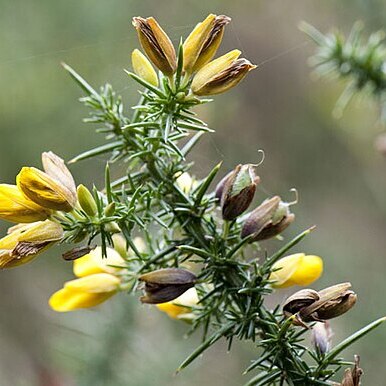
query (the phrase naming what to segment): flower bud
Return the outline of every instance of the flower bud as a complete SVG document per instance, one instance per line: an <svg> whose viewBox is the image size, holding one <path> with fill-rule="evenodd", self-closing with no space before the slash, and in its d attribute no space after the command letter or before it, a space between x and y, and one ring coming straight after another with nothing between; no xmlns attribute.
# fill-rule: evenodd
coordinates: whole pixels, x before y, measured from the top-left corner
<svg viewBox="0 0 386 386"><path fill-rule="evenodd" d="M134 49L131 56L132 61L132 65L134 73L136 74L147 82L151 84L156 87L158 87L158 79L157 74L150 62L142 52L137 49Z"/></svg>
<svg viewBox="0 0 386 386"><path fill-rule="evenodd" d="M89 190L82 184L80 184L77 189L77 196L79 204L86 214L92 217L96 215L98 210L97 209L97 205L93 196Z"/></svg>
<svg viewBox="0 0 386 386"><path fill-rule="evenodd" d="M243 238L252 235L251 242L263 240L277 236L287 228L295 219L295 215L290 212L290 204L283 202L279 196L275 196L270 199L266 200L258 207L254 210L252 212L246 221L243 226L241 235Z"/></svg>
<svg viewBox="0 0 386 386"><path fill-rule="evenodd" d="M306 255L303 253L299 253L284 257L277 261L272 267L272 272L269 279L273 281L272 287L279 288L283 288L296 285L309 285L318 279L321 275L323 271L323 260L318 256L310 255Z"/></svg>
<svg viewBox="0 0 386 386"><path fill-rule="evenodd" d="M108 217L113 216L115 212L116 206L115 202L112 202L110 203L106 206L104 210L104 214Z"/></svg>
<svg viewBox="0 0 386 386"><path fill-rule="evenodd" d="M194 287L196 280L196 276L187 270L175 268L168 268L154 271L140 276L139 280L145 283L145 295L140 298L141 302L151 304L156 304L168 302L174 300L185 292L190 288Z"/></svg>
<svg viewBox="0 0 386 386"><path fill-rule="evenodd" d="M218 187L215 192L217 196L221 190L221 201L220 199L223 219L230 221L236 218L248 208L255 194L257 184L260 182L260 178L256 176L252 165L247 164L245 165L239 165L228 175L223 183L223 187Z"/></svg>
<svg viewBox="0 0 386 386"><path fill-rule="evenodd" d="M150 59L157 68L166 75L169 76L173 74L176 70L177 65L176 62L176 56L174 48L169 38L153 17L150 17L146 19L141 17L133 17L133 26L136 28L140 42L144 50Z"/></svg>
<svg viewBox="0 0 386 386"><path fill-rule="evenodd" d="M37 204L46 208L63 211L71 211L76 203L76 194L44 172L33 167L23 167L17 177L17 185L24 195Z"/></svg>
<svg viewBox="0 0 386 386"><path fill-rule="evenodd" d="M100 304L108 299L119 291L120 281L118 278L110 274L104 273L99 273L66 282L63 288L53 294L49 300L49 304L54 311L61 312L66 312L84 308L89 308Z"/></svg>
<svg viewBox="0 0 386 386"><path fill-rule="evenodd" d="M312 342L314 346L316 351L321 354L326 354L330 350L331 344L332 333L330 325L328 321L323 323L318 321L312 328Z"/></svg>
<svg viewBox="0 0 386 386"><path fill-rule="evenodd" d="M51 211L50 210L39 205L32 201L27 197L23 195L21 191L14 185L0 184L0 218L3 219L14 222L29 223L47 219Z"/></svg>
<svg viewBox="0 0 386 386"><path fill-rule="evenodd" d="M318 292L308 289L302 290L297 292L288 298L283 307L283 311L287 317L298 313L298 319L300 325L302 322L323 321L337 317L350 310L356 302L357 297L355 293L350 290L352 284L348 283L342 283L327 288Z"/></svg>
<svg viewBox="0 0 386 386"><path fill-rule="evenodd" d="M202 22L198 23L186 40L183 45L183 67L185 72L189 73L189 74L198 70L212 59L216 52L221 42L224 31L224 27L232 20L228 17L223 15L218 16L211 14Z"/></svg>
<svg viewBox="0 0 386 386"><path fill-rule="evenodd" d="M193 93L199 96L213 95L225 92L236 85L245 77L248 72L257 67L244 58L238 59L241 53L239 50L234 50L210 62L200 69L194 77L191 86Z"/></svg>

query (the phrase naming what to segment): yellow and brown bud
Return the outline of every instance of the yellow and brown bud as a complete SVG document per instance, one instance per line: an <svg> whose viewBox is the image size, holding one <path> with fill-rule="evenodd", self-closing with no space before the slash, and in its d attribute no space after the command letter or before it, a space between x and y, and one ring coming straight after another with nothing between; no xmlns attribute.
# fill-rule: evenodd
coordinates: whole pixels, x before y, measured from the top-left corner
<svg viewBox="0 0 386 386"><path fill-rule="evenodd" d="M22 194L16 185L0 184L0 218L13 222L28 223L39 221L47 219L51 212L52 211L37 204Z"/></svg>
<svg viewBox="0 0 386 386"><path fill-rule="evenodd" d="M76 203L76 191L71 191L61 183L54 179L46 173L33 167L23 167L17 177L17 185L24 195L40 206L54 210L66 211L67 212L72 210Z"/></svg>
<svg viewBox="0 0 386 386"><path fill-rule="evenodd" d="M270 199L266 200L250 214L243 226L241 235L243 238L252 235L251 242L265 240L276 236L283 232L295 219L295 215L290 212L290 204L283 202L279 196L275 196Z"/></svg>
<svg viewBox="0 0 386 386"><path fill-rule="evenodd" d="M71 173L67 167L62 159L51 151L47 152L42 152L42 159L43 169L45 172L47 174L67 189L71 194L74 201L76 198L76 187L74 179Z"/></svg>
<svg viewBox="0 0 386 386"><path fill-rule="evenodd" d="M162 269L141 275L138 279L145 283L145 295L140 298L141 302L151 304L158 304L168 302L174 300L185 292L190 288L194 287L196 280L196 276L189 271L177 268L168 268L166 269Z"/></svg>
<svg viewBox="0 0 386 386"><path fill-rule="evenodd" d="M60 225L51 221L47 220L29 224L24 224L11 228L10 233L6 236L0 239L0 268L9 268L24 264L30 261L45 250L63 238L63 230Z"/></svg>
<svg viewBox="0 0 386 386"><path fill-rule="evenodd" d="M246 75L250 71L257 67L244 58L238 59L241 53L239 50L234 50L210 62L201 68L194 77L192 83L192 89L193 93L199 96L213 95L225 92L239 83Z"/></svg>
<svg viewBox="0 0 386 386"><path fill-rule="evenodd" d="M188 36L183 45L183 68L186 73L190 74L197 71L211 60L215 54L221 42L223 35L225 26L232 20L223 14L218 16L211 14L202 22L198 23L189 36Z"/></svg>
<svg viewBox="0 0 386 386"><path fill-rule="evenodd" d="M77 189L77 196L79 204L86 214L92 217L96 215L98 210L96 202L93 196L89 190L82 184L80 184Z"/></svg>
<svg viewBox="0 0 386 386"><path fill-rule="evenodd" d="M146 18L138 17L133 17L133 26L136 28L141 45L149 58L157 68L167 76L173 75L177 68L176 60L176 53L171 41L167 35L153 17Z"/></svg>
<svg viewBox="0 0 386 386"><path fill-rule="evenodd" d="M147 82L151 84L156 87L158 87L158 79L157 74L153 67L145 55L143 55L141 51L137 49L134 49L131 56L133 70L135 74L136 74Z"/></svg>
<svg viewBox="0 0 386 386"><path fill-rule="evenodd" d="M324 289L318 292L310 289L305 289L297 292L288 298L283 306L283 310L286 316L291 316L296 314L300 325L302 322L323 321L337 317L349 311L356 303L357 296L351 289L351 283L342 283Z"/></svg>
<svg viewBox="0 0 386 386"><path fill-rule="evenodd" d="M260 179L255 173L253 165L249 164L244 165L239 165L219 183L216 189L216 197L220 197L220 201L223 219L230 221L236 218L244 212L248 208L254 197L257 185L260 181Z"/></svg>

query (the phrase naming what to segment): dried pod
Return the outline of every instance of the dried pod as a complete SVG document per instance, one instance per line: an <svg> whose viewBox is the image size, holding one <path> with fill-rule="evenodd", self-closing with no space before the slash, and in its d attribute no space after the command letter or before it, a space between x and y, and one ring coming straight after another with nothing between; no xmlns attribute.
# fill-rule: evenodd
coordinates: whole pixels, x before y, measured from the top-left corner
<svg viewBox="0 0 386 386"><path fill-rule="evenodd" d="M275 196L270 199L265 200L261 205L254 210L252 212L246 221L243 226L241 235L243 238L252 235L251 242L265 240L277 236L287 228L295 219L295 215L290 212L290 206L292 203L284 203L279 196Z"/></svg>
<svg viewBox="0 0 386 386"><path fill-rule="evenodd" d="M140 298L141 302L151 304L156 304L168 302L175 299L194 286L197 277L189 271L183 269L173 268L167 268L154 271L140 276L139 280L145 283L145 295Z"/></svg>
<svg viewBox="0 0 386 386"><path fill-rule="evenodd" d="M335 286L329 287L319 292L320 300L323 304L318 308L317 313L319 319L326 320L331 319L339 316L345 313L351 309L355 304L357 299L357 295L353 291L348 289L352 286L350 283L345 283ZM325 298L327 300L323 302Z"/></svg>
<svg viewBox="0 0 386 386"><path fill-rule="evenodd" d="M318 292L314 290L310 289L303 289L290 296L285 302L283 306L283 310L285 315L289 317L299 312L306 307L313 304L320 299Z"/></svg>
<svg viewBox="0 0 386 386"><path fill-rule="evenodd" d="M221 206L223 219L230 221L236 218L248 208L255 194L257 184L260 182L260 178L255 175L254 167L250 164L239 165L228 175L227 175L222 187L216 189L217 195L219 190L221 190Z"/></svg>
<svg viewBox="0 0 386 386"><path fill-rule="evenodd" d="M140 42L144 50L150 59L157 68L166 75L169 76L173 74L176 70L177 65L176 62L176 55L172 43L167 35L153 17L146 18L138 17L133 17L133 26L136 28Z"/></svg>
<svg viewBox="0 0 386 386"><path fill-rule="evenodd" d="M351 283L342 283L327 288L316 293L319 298L314 297L314 301L310 301L313 295L307 291L314 291L312 290L303 290L299 291L287 299L283 308L284 312L288 317L297 314L299 323L297 324L303 324L303 322L319 321L323 321L334 318L341 315L351 309L356 302L357 296L351 289Z"/></svg>
<svg viewBox="0 0 386 386"><path fill-rule="evenodd" d="M360 386L361 382L361 379L360 379L363 374L363 370L359 367L359 363L360 359L359 356L355 355L354 363L354 367L351 369L346 369L345 372L344 377L340 386Z"/></svg>

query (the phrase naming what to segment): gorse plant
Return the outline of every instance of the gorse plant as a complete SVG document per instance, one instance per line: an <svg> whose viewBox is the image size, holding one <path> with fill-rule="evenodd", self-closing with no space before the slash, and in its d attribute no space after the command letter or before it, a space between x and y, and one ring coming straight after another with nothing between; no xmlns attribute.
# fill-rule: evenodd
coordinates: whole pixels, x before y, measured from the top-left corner
<svg viewBox="0 0 386 386"><path fill-rule="evenodd" d="M258 349L258 358L245 370L258 372L246 385L334 385L332 380L341 367L351 364L339 357L344 349L385 321L385 317L373 322L331 348L329 320L350 310L357 298L349 283L337 284L319 291L304 288L273 309L266 306L264 298L276 289L297 285L307 286L319 278L324 268L321 257L302 253L286 254L314 229L305 230L268 257L262 250L264 240L279 236L296 219L289 204L278 196L270 197L248 213L260 181L254 164L239 165L223 177L216 188L212 187L222 165L215 165L204 178L193 177L188 173L193 163L186 160L203 134L213 131L192 111L195 106L211 101L205 97L227 91L238 84L255 67L235 50L213 60L230 17L210 15L198 25L176 51L169 38L154 18L134 18L133 23L146 56L135 48L132 54L133 72L127 71L128 76L140 85L140 99L131 116L125 116L121 99L108 84L98 92L68 65L63 66L86 94L81 100L91 111L86 121L100 125L97 131L106 134L106 144L78 155L71 163L102 155L110 157L105 172L105 187L103 191L76 185L64 162L52 152L42 154L44 171L31 167L23 168L17 178L17 185L0 185L0 217L17 223L0 242L0 266L6 268L26 263L55 243L83 243L64 254L64 259L73 261L75 279L68 282L49 299L50 306L57 311L69 311L96 306L119 292L132 293L143 290L142 302L155 305L171 317L189 322L193 330L203 331L203 343L179 365L181 370L222 337L227 340L230 348L234 339L254 341ZM353 368L347 370L341 385L359 386L361 373L357 358ZM110 177L109 166L117 163L128 165L125 174L113 181ZM308 348L303 342L309 330L313 335L314 346ZM93 247L93 240L100 240L100 247Z"/></svg>

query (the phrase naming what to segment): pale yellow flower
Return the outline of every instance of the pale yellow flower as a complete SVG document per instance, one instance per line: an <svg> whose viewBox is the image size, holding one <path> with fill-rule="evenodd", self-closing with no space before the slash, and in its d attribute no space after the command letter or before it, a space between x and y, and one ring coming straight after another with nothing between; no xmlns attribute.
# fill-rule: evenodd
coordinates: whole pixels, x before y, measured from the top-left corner
<svg viewBox="0 0 386 386"><path fill-rule="evenodd" d="M143 55L141 51L135 48L132 53L131 58L132 62L132 66L135 74L136 74L147 82L151 84L156 87L158 87L158 79L157 74L153 67L145 55Z"/></svg>
<svg viewBox="0 0 386 386"><path fill-rule="evenodd" d="M159 310L166 313L170 318L177 319L191 319L191 308L197 305L199 300L198 298L196 289L193 287L188 290L180 296L172 301L164 303L158 304L156 305Z"/></svg>
<svg viewBox="0 0 386 386"><path fill-rule="evenodd" d="M74 311L74 310L93 307L107 300L119 291L120 281L116 276L105 273L99 273L66 282L63 288L54 293L49 300L49 304L54 311L61 312Z"/></svg>
<svg viewBox="0 0 386 386"><path fill-rule="evenodd" d="M78 277L83 277L99 273L104 273L115 274L119 272L125 265L125 261L121 256L116 250L111 248L107 248L107 257L102 257L102 247L97 247L89 253L85 255L78 259L74 260L73 264L73 268L74 274Z"/></svg>
<svg viewBox="0 0 386 386"><path fill-rule="evenodd" d="M323 271L323 261L319 256L311 255L306 255L303 253L289 255L277 261L272 268L273 271L269 279L273 281L272 287L283 288L296 285L306 286L317 280L321 275Z"/></svg>

